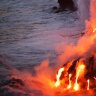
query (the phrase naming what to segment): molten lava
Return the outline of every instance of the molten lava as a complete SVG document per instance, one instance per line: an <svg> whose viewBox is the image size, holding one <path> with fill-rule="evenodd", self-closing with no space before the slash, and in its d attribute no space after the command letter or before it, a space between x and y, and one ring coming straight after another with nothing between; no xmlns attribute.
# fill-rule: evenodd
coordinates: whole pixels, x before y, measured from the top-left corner
<svg viewBox="0 0 96 96"><path fill-rule="evenodd" d="M96 32L96 28L92 31L95 32Z"/></svg>
<svg viewBox="0 0 96 96"><path fill-rule="evenodd" d="M74 90L77 91L81 88L80 87L77 81L77 80L76 78L76 83L74 85Z"/></svg>
<svg viewBox="0 0 96 96"><path fill-rule="evenodd" d="M55 85L56 87L60 86L60 77L62 73L64 70L64 68L60 68L57 75L56 76L57 81L56 81Z"/></svg>
<svg viewBox="0 0 96 96"><path fill-rule="evenodd" d="M87 86L87 90L91 89L90 88L90 80L88 79L87 81L88 85Z"/></svg>
<svg viewBox="0 0 96 96"><path fill-rule="evenodd" d="M80 87L78 83L78 80L79 76L83 74L84 73L85 65L81 63L81 65L80 63L76 70L76 80L74 86L74 90L76 90L76 91L80 89Z"/></svg>
<svg viewBox="0 0 96 96"><path fill-rule="evenodd" d="M69 86L68 84L67 89L70 89L72 86L71 78L72 74L69 74Z"/></svg>
<svg viewBox="0 0 96 96"><path fill-rule="evenodd" d="M63 85L65 90L69 90L72 89L74 91L79 91L81 88L82 83L83 85L86 84L86 83L84 83L81 79L85 78L83 79L85 79L84 81L88 83L87 84L88 85L83 88L88 88L85 90L89 90L90 88L90 80L89 79L87 80L86 81L85 75L86 77L86 72L85 72L87 67L84 65L86 65L83 61L83 59L79 59L81 60L77 59L75 63L77 64L74 66L76 71L75 76L75 78L73 73L74 73L73 71L72 75L71 73L69 74L67 73L69 72L66 73L66 68L67 70L68 71L68 68L65 67L67 66L68 67L67 65L62 68L61 67L58 71L58 75L57 73L56 78L55 87L57 87L61 85L61 78L59 78L63 75L62 74L64 75L65 72L65 78L63 77L62 81L63 80L65 82L66 82L67 79L68 83L65 83ZM72 66L71 63L70 66ZM66 75L66 74L68 74L68 76ZM73 69L71 70L74 71ZM93 78L95 79L94 76ZM88 75L90 75L89 73ZM75 79L75 83L74 81ZM65 85L67 84L67 86Z"/></svg>

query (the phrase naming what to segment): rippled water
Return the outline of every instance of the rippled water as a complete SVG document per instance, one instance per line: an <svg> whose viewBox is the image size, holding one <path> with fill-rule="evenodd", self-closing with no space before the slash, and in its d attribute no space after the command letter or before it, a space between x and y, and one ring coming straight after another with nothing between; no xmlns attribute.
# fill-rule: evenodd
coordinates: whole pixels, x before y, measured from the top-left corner
<svg viewBox="0 0 96 96"><path fill-rule="evenodd" d="M78 32L82 29L82 25L80 29L80 24L78 20L79 16L78 18L77 12L71 13L73 12L64 12L56 14L57 13L52 12L52 10L51 8L57 4L55 0L38 0L40 1L32 0L22 0L24 1L18 0L0 0L0 54L6 55L12 59L13 64L22 64L34 64L38 63L43 59L47 57L46 53L54 54L54 51L53 51L56 45L57 44L61 42L66 42L64 37L62 35L68 34L66 35L73 34L74 32Z"/></svg>
<svg viewBox="0 0 96 96"><path fill-rule="evenodd" d="M46 59L47 58L51 58L51 59L53 63L56 58L56 54L55 50L56 46L60 43L72 42L77 39L73 38L70 38L69 34L70 35L74 35L72 34L80 33L83 28L83 23L82 25L79 19L78 11L74 12L66 11L68 12L55 13L52 11L52 7L56 5L58 5L57 4L55 0L0 0L0 59L4 58L3 59L3 62L4 60L6 66L1 67L0 71L1 70L5 71L6 67L7 66L13 66L24 69L31 69L32 66L36 64L40 64L42 60ZM9 62L7 65L5 59L7 59Z"/></svg>

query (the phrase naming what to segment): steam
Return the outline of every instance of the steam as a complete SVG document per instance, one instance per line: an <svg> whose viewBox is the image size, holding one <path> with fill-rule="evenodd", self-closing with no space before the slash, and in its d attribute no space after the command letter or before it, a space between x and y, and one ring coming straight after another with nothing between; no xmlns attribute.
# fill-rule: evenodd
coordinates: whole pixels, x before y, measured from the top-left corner
<svg viewBox="0 0 96 96"><path fill-rule="evenodd" d="M90 18L90 11L89 13L90 9L90 0L77 0L78 12L80 19L81 23L84 23L86 20Z"/></svg>
<svg viewBox="0 0 96 96"><path fill-rule="evenodd" d="M28 93L28 96L54 96L54 90L53 92L54 87L54 83L55 83L53 80L55 76L52 75L57 73L53 73L53 71L49 66L49 62L50 61L46 60L44 61L38 66L37 66L34 68L36 72L36 75L33 76L30 72L22 71L21 72L18 70L14 72L16 73L12 76L15 78L19 78L18 79L22 80L22 83L23 81L25 85L23 86L22 91L24 94L25 92Z"/></svg>
<svg viewBox="0 0 96 96"><path fill-rule="evenodd" d="M72 43L71 44L67 44L63 46L60 45L61 47L62 48L58 47L61 49L65 49L61 51L63 52L62 53L58 58L58 60L59 64L63 64L62 65L68 61L70 61L72 59L84 56L89 56L89 54L92 54L96 52L96 45L95 47L96 43L96 35L95 31L96 27L96 1L94 0L78 0L78 2L76 3L78 3L80 18L80 20L82 20L86 27L84 31L85 35L84 35L81 37L80 38L77 42L76 44ZM60 52L60 50L57 50L57 52Z"/></svg>
<svg viewBox="0 0 96 96"><path fill-rule="evenodd" d="M96 1L95 0L91 0L91 2L90 7L91 5L90 12L90 21L89 21L91 26L93 29L96 28Z"/></svg>
<svg viewBox="0 0 96 96"><path fill-rule="evenodd" d="M57 58L59 58L59 62L58 60L59 64L64 64L64 62L70 61L72 59L84 56L85 55L91 54L95 52L96 50L96 45L95 47L96 43L96 33L95 35L91 35L91 36L87 34L85 35L79 39L80 40L76 43L78 44L70 44L62 47L64 47L65 48L64 53L63 53Z"/></svg>

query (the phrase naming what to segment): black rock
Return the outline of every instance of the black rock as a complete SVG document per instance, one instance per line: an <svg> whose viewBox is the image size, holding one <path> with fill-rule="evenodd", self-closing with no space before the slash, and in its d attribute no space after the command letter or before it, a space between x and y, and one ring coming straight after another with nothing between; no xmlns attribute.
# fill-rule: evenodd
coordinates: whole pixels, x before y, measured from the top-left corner
<svg viewBox="0 0 96 96"><path fill-rule="evenodd" d="M77 59L73 61L71 66L69 67L68 72L70 74L74 73L75 71L76 73L76 65L80 58Z"/></svg>
<svg viewBox="0 0 96 96"><path fill-rule="evenodd" d="M52 7L53 12L57 13L69 10L72 11L76 11L77 9L77 7L73 1L74 0L58 0L59 7L54 6L56 7Z"/></svg>
<svg viewBox="0 0 96 96"><path fill-rule="evenodd" d="M58 0L59 5L60 9L64 10L67 9L74 11L76 10L76 7L73 1L74 0Z"/></svg>

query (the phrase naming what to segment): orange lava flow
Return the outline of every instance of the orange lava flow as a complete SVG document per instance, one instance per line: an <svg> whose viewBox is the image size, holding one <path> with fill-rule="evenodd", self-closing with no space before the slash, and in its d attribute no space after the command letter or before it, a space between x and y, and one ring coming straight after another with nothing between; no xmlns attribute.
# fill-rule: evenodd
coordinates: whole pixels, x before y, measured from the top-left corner
<svg viewBox="0 0 96 96"><path fill-rule="evenodd" d="M69 74L69 86L68 84L67 89L70 89L72 86L71 82L71 78L72 74Z"/></svg>
<svg viewBox="0 0 96 96"><path fill-rule="evenodd" d="M96 32L96 28L92 31L95 32Z"/></svg>
<svg viewBox="0 0 96 96"><path fill-rule="evenodd" d="M74 86L74 90L77 91L81 88L80 87L78 83L78 80L79 76L83 74L85 67L85 65L81 63L82 64L79 64L76 70L76 80Z"/></svg>
<svg viewBox="0 0 96 96"><path fill-rule="evenodd" d="M76 78L76 83L74 85L74 90L77 91L81 88L80 87L77 81L77 80Z"/></svg>
<svg viewBox="0 0 96 96"><path fill-rule="evenodd" d="M60 77L62 73L64 70L64 68L60 68L57 75L56 76L56 81L55 85L56 87L60 86Z"/></svg>
<svg viewBox="0 0 96 96"><path fill-rule="evenodd" d="M87 81L88 85L87 86L87 90L91 89L90 88L90 80L88 79Z"/></svg>

